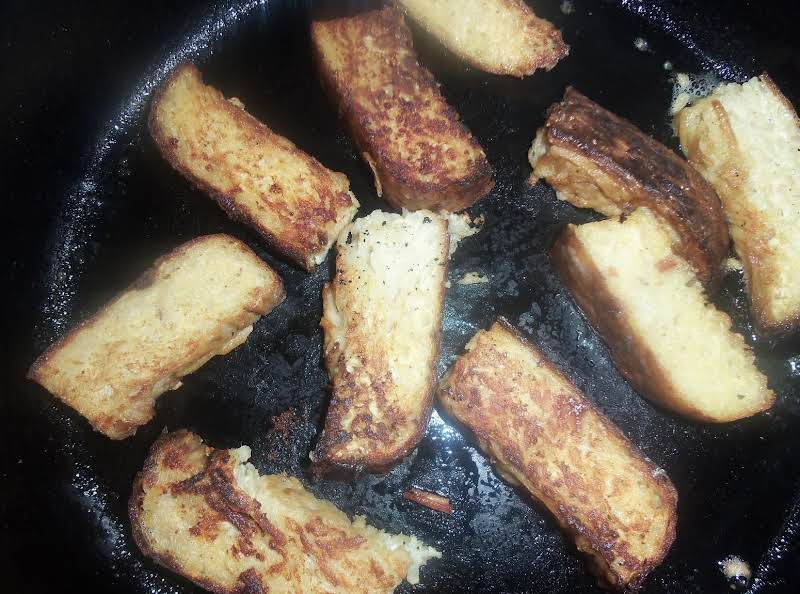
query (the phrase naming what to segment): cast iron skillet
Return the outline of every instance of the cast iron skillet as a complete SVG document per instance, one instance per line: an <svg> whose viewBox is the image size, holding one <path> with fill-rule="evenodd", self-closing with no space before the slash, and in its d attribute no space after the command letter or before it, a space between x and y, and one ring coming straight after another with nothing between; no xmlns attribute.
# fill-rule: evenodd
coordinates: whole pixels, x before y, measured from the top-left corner
<svg viewBox="0 0 800 594"><path fill-rule="evenodd" d="M250 111L333 169L347 173L365 213L385 205L375 198L371 180L310 70L307 28L311 13L329 14L366 7L369 2L228 1L200 9L182 3L6 5L2 33L7 56L3 103L8 135L2 146L6 180L8 315L2 412L0 566L4 591L194 592L197 588L146 560L134 547L125 510L132 480L154 438L166 428L190 427L215 447L253 445L254 463L263 472L287 472L301 477L313 492L387 530L411 532L445 552L443 559L424 570L419 592L593 592L596 588L582 561L546 511L500 481L482 455L446 420L435 414L420 448L388 475L363 477L351 483L308 480L306 459L324 414L327 377L320 360L320 289L331 272L328 265L309 275L273 257L250 230L228 220L214 202L194 190L161 159L145 130L144 117L151 91L178 60L194 59L212 84L242 99ZM468 68L415 28L417 51L486 151L496 171L497 187L471 211L486 216L485 230L462 244L451 264L451 281L472 270L490 275L489 285L452 286L447 295L440 373L444 371L474 332L502 314L542 347L641 449L668 472L680 494L677 540L664 563L646 581L645 592L728 592L717 563L731 553L745 559L755 571L752 592L790 592L797 588L800 510L795 499L800 458L800 363L796 339L773 344L754 339L740 274L729 275L719 301L754 346L779 398L772 413L724 426L697 425L656 408L633 392L610 362L606 346L576 308L549 265L546 252L565 223L588 221L593 216L558 201L546 186L528 187L526 151L547 109L568 83L676 149L666 112L672 90L665 60L677 71L709 70L724 78L742 80L767 68L795 105L800 104L799 70L791 1L751 7L745 2L574 2L574 13L564 15L557 0L538 0L535 10L561 27L572 52L556 69L521 81L491 76ZM128 441L113 442L90 430L86 422L21 376L36 354L131 281L158 255L196 235L226 231L246 241L283 276L289 294L285 303L258 324L246 344L188 377L184 387L159 399L157 417ZM449 495L456 512L449 517L402 500L401 493L411 485ZM286 432L272 430L273 416L291 408L294 420ZM633 48L636 36L648 41L648 52Z"/></svg>

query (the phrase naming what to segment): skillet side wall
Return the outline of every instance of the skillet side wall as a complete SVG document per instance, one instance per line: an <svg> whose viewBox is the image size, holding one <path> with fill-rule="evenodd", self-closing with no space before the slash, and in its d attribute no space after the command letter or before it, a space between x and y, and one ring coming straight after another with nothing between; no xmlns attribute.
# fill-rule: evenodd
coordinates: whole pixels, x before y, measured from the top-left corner
<svg viewBox="0 0 800 594"><path fill-rule="evenodd" d="M299 34L312 10L309 1L275 0L234 24L229 18L237 3L223 0L206 9L189 2L13 2L1 7L0 159L6 211L0 267L5 295L0 426L0 569L8 592L193 592L198 590L143 558L132 543L124 505L148 447L164 427L195 429L216 447L252 444L255 464L266 473L284 470L305 478L304 461L324 412L327 378L320 361L319 292L330 271L326 264L310 276L272 257L256 236L232 221L161 162L129 95L159 55L196 39L201 70L228 96L240 96L248 109L331 168L346 173L366 212L383 204L374 197L371 179L311 74L307 43ZM439 372L443 372L473 333L502 313L532 339L654 460L666 468L681 494L677 541L665 562L646 583L644 592L726 592L716 563L729 554L742 555L755 570L764 552L771 551L762 571L768 582L759 592L785 592L800 579L799 510L784 527L784 516L800 483L800 359L798 342L755 346L780 398L774 414L729 427L703 427L677 419L648 405L619 378L600 339L581 316L547 262L546 253L562 225L591 217L555 200L549 189L527 187L526 151L548 105L560 97L567 82L676 150L665 113L671 89L661 65L668 59L679 69L716 68L720 74L741 77L767 70L795 105L800 105L800 64L796 28L800 11L794 2L674 1L576 1L573 15L562 14L557 0L540 1L536 12L562 27L573 54L553 70L522 81L492 77L466 68L414 28L419 54L484 147L497 173L497 189L474 210L487 216L486 230L465 242L452 261ZM242 238L280 272L287 285L288 301L257 328L248 344L190 377L183 389L166 396L155 421L125 442L113 445L23 377L32 360L72 323L89 315L162 253L198 234L223 231ZM418 452L387 476L367 477L353 484L325 481L310 484L317 495L330 498L348 512L366 513L380 528L409 531L448 552L446 561L423 573L422 592L594 592L594 583L547 513L501 482L470 442L436 415ZM456 512L449 518L401 500L399 493L412 486L450 494ZM747 336L751 332L740 278L729 277L719 300ZM132 116L122 120L92 179L83 176L96 145L103 145L102 126L122 109ZM297 411L290 439L270 430L272 417L290 407ZM454 282L471 270L490 274L489 285L462 286ZM204 50L194 22L213 23ZM648 40L653 52L638 52L632 45L638 35ZM331 10L332 1L313 7L313 11ZM347 0L345 9L370 4Z"/></svg>

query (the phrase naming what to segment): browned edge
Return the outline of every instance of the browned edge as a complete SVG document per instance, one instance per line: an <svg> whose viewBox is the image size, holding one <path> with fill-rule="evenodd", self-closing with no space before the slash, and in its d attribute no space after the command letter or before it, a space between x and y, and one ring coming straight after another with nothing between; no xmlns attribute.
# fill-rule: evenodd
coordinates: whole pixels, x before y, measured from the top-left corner
<svg viewBox="0 0 800 594"><path fill-rule="evenodd" d="M141 508L144 492L143 484L148 475L154 474L157 469L156 457L158 453L164 446L173 441L178 441L186 435L196 435L202 447L207 447L200 437L185 429L180 429L170 432L164 431L157 439L150 448L142 470L136 474L128 504L128 512L133 540L144 556L152 559L155 563L205 589L215 594L241 594L245 592L255 594L266 594L259 580L247 581L247 577L242 574L247 582L242 587L231 590L224 589L212 581L188 575L179 562L170 554L160 554L155 551L148 540L143 527ZM204 470L208 467L210 455L206 454Z"/></svg>
<svg viewBox="0 0 800 594"><path fill-rule="evenodd" d="M769 406L737 418L714 418L691 406L680 397L669 379L668 373L660 364L644 339L635 332L626 319L623 308L613 296L604 277L591 260L576 235L574 226L567 226L550 251L550 259L583 315L596 329L609 350L616 366L639 393L655 404L677 413L699 421L714 423L725 423L752 416L770 407L774 401L774 394L770 391L772 397ZM575 253L591 279L591 287L586 287L580 277L574 271L569 253L570 249Z"/></svg>
<svg viewBox="0 0 800 594"><path fill-rule="evenodd" d="M379 13L388 12L393 14L401 34L411 39L411 34L400 11L390 5L382 9L370 11L351 17L344 17L311 23L311 47L313 63L324 92L335 106L340 117L362 153L369 155L368 166L382 188L384 199L397 208L404 208L458 211L468 207L490 192L494 185L493 172L484 152L453 107L449 105L433 82L430 86L431 91L440 97L449 118L459 126L480 150L482 158L470 174L458 180L437 183L433 182L422 183L412 177L410 173L394 165L393 161L387 158L379 145L373 143L359 124L359 118L349 103L347 94L338 92L335 74L326 67L319 45L315 40L319 27L334 26L341 21L370 18ZM417 61L418 68L425 74L425 80L434 81L433 75ZM412 201L406 195L423 196Z"/></svg>
<svg viewBox="0 0 800 594"><path fill-rule="evenodd" d="M339 441L325 438L328 419L328 410L326 414L322 434L314 449L317 460L311 464L312 473L318 477L353 479L364 473L382 474L387 472L405 458L419 443L425 435L432 411L434 395L438 381L436 374L436 365L441 349L442 324L443 318L445 289L443 285L438 318L435 326L436 330L433 340L435 345L428 367L430 371L430 381L425 397L424 410L416 431L402 444L398 446L393 454L382 456L368 456L362 459L343 461L334 460L329 455L329 446ZM446 282L448 276L450 236L447 231L443 252L445 260L443 275ZM330 281L323 290L330 290ZM445 217L446 228L450 224ZM329 385L329 390L333 391L333 387ZM333 419L337 424L340 419ZM332 394L331 399L336 397Z"/></svg>
<svg viewBox="0 0 800 594"><path fill-rule="evenodd" d="M781 321L778 321L771 318L763 311L756 311L754 307L750 307L753 312L760 335L770 338L781 339L788 338L800 332L800 312ZM792 104L774 82L767 72L765 71L758 76L780 102L784 105L789 112L793 114L795 126L800 127L800 117Z"/></svg>
<svg viewBox="0 0 800 594"><path fill-rule="evenodd" d="M498 473L499 477L529 498L542 503L556 519L562 529L574 539L580 536L587 539L592 548L591 552L584 553L591 571L599 570L604 573L597 578L604 582L606 573L611 573L619 580L617 584L604 584L631 592L636 592L650 572L661 563L669 551L676 536L677 510L678 495L673 483L666 474L652 481L660 487L661 494L670 511L663 539L657 554L652 558L638 565L638 571L629 583L622 582L620 577L602 554L603 546L587 535L578 531L572 522L567 510L555 504L549 506L546 501L530 491L523 485L510 483L503 473ZM629 453L640 460L649 471L651 475L659 469L603 412L600 408L579 389L569 377L504 317L500 315L495 323L510 333L523 344L526 349L530 350L545 368L568 385L583 398L583 402L589 410L593 411L606 430L613 434L627 444ZM440 383L438 394L451 393L453 388L448 385L450 373L461 357L459 357ZM453 418L457 425L467 434L480 443L489 440L484 439L465 424ZM482 446L481 449L494 465L498 464L497 460ZM491 331L491 325L489 330L479 330L478 333Z"/></svg>
<svg viewBox="0 0 800 594"><path fill-rule="evenodd" d="M539 16L525 3L521 0L499 0L503 3L510 4L512 9L516 8L532 15L538 33L537 38L547 37L552 43L554 47L552 51L539 52L536 59L530 59L518 68L488 68L486 64L472 59L472 57L455 46L447 45L440 41L449 51L472 66L481 70L492 74L512 76L520 79L524 77L533 75L537 70L542 69L549 71L557 65L559 61L569 54L570 46L564 42L562 32L550 21ZM425 24L408 15L432 36L433 34ZM395 6L404 13L408 12L401 6L397 6L398 2L394 1Z"/></svg>
<svg viewBox="0 0 800 594"><path fill-rule="evenodd" d="M729 252L730 241L727 222L721 202L714 188L690 163L644 132L628 120L606 109L572 87L568 86L562 100L550 106L544 128L548 144L577 154L590 161L606 176L618 185L632 190L631 194L642 194L623 205L610 197L624 212L632 212L638 206L649 206L658 217L673 228L680 237L680 250L711 293L716 291L721 281L723 263ZM643 182L650 174L643 170L633 173L623 166L606 150L595 149L577 139L575 130L557 123L559 118L568 118L569 111L580 114L600 114L598 121L605 121L617 131L606 133L609 138L620 135L634 147L637 145L670 165L671 175L664 174L664 179L682 190L674 195L665 195L661 184L650 186ZM682 188L681 177L689 184Z"/></svg>
<svg viewBox="0 0 800 594"><path fill-rule="evenodd" d="M313 252L303 253L280 239L267 228L247 209L239 206L236 199L223 193L195 176L188 168L183 166L170 140L158 126L157 115L164 95L174 81L185 71L195 72L203 83L202 74L192 62L183 62L176 66L154 94L148 118L148 127L151 135L162 155L172 167L187 179L193 186L207 194L219 204L232 220L246 224L258 233L270 249L311 273L316 268ZM228 101L222 101L221 105L234 119L255 129L262 134L266 131L274 134L267 126L243 109L234 105ZM307 156L316 162L312 155Z"/></svg>
<svg viewBox="0 0 800 594"><path fill-rule="evenodd" d="M47 389L41 381L40 370L49 360L52 355L73 340L77 334L94 325L104 313L130 291L143 288L152 284L157 270L163 263L179 256L195 246L215 238L223 238L232 242L240 249L251 255L269 271L276 284L276 289L280 291L280 297L277 301L275 308L285 299L286 294L283 282L279 275L242 241L228 234L220 233L200 236L181 244L171 251L157 258L154 263L131 284L114 297L93 314L73 327L62 337L49 346L32 364L25 377L37 383ZM93 425L94 429L112 439L119 440L127 438L134 434L140 425L131 428L127 434L117 437L109 435ZM57 394L52 394L57 398L75 410L82 417L92 423Z"/></svg>

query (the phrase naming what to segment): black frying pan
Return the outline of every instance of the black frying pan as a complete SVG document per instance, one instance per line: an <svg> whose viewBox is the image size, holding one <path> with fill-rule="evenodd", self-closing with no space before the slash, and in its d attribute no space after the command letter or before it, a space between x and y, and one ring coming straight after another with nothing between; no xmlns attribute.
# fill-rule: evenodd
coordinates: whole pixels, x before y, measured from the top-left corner
<svg viewBox="0 0 800 594"><path fill-rule="evenodd" d="M134 474L141 467L147 448L164 428L190 427L218 448L252 444L255 464L263 472L285 471L300 476L314 492L388 530L411 532L446 553L425 571L418 592L593 592L596 588L581 559L546 511L503 483L472 444L436 414L419 449L391 473L346 483L308 480L305 463L325 409L327 376L320 363L320 288L331 273L326 265L310 276L273 257L250 230L228 220L214 202L195 191L160 158L143 125L150 92L177 60L194 58L212 84L242 99L251 111L332 168L346 173L366 212L385 205L375 198L370 178L310 71L307 25L312 12L331 14L370 3L273 1L221 1L203 9L186 2L7 3L0 9L2 138L0 160L5 198L5 250L4 390L0 402L0 589L4 592L189 592L197 589L142 557L132 542L125 508ZM558 201L546 186L527 187L526 151L551 102L570 84L676 149L667 115L671 89L665 60L681 71L708 70L739 81L766 68L795 104L800 104L800 64L796 34L798 11L792 2L574 1L574 14L563 14L557 0L538 0L535 10L562 28L572 54L553 71L519 81L473 71L415 29L417 50L486 151L496 170L497 188L472 210L487 217L485 231L463 243L451 265L451 280L473 270L491 274L490 285L453 286L447 294L441 373L473 333L503 314L543 348L644 452L668 471L680 494L677 540L665 561L646 582L645 592L728 592L717 562L734 553L754 569L753 592L795 592L800 578L800 509L796 498L800 465L800 359L797 339L774 344L754 339L740 274L729 275L719 301L755 347L779 399L772 413L724 426L698 425L657 409L636 394L613 367L603 342L581 315L549 265L546 252L563 224L589 220L592 215ZM128 441L113 442L90 430L86 422L23 377L26 367L48 344L134 279L156 256L197 235L223 231L244 239L283 276L289 293L285 304L258 324L248 343L189 376L184 387L159 399L157 417ZM456 511L449 517L402 500L401 492L412 486L448 494ZM289 431L274 431L271 419L289 408L295 412ZM636 36L648 40L649 51L634 49Z"/></svg>

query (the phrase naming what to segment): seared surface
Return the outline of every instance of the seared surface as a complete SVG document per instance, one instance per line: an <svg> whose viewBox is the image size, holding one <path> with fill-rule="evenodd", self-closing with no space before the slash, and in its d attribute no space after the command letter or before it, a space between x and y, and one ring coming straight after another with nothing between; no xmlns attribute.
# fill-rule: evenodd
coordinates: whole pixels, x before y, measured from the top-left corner
<svg viewBox="0 0 800 594"><path fill-rule="evenodd" d="M312 456L319 469L385 470L410 452L423 436L430 414L436 362L438 357L449 247L448 220L427 210L400 215L375 211L346 228L337 244L336 275L323 289L323 316L321 324L325 334L325 361L331 378L332 396L321 437Z"/></svg>
<svg viewBox="0 0 800 594"><path fill-rule="evenodd" d="M275 133L245 111L237 99L226 100L218 90L204 84L199 71L191 64L183 64L175 69L156 95L150 114L150 131L165 158L190 181L213 197L232 218L243 221L258 231L271 247L307 270L311 270L323 260L342 227L351 221L359 205L350 191L346 175L328 170L315 159L297 148L291 141Z"/></svg>
<svg viewBox="0 0 800 594"><path fill-rule="evenodd" d="M255 321L283 301L285 294L280 277L242 242L228 235L210 235L188 242L160 259L133 285L92 317L71 331L39 357L31 367L28 376L86 417L95 429L114 439L126 438L153 417L155 399L166 391L180 387L183 376L197 369L213 356L227 353L245 341Z"/></svg>
<svg viewBox="0 0 800 594"><path fill-rule="evenodd" d="M613 219L578 226L568 225L552 250L551 255L564 283L591 322L596 326L609 346L616 364L641 394L666 407L697 420L713 422L729 422L753 415L771 407L775 396L768 388L766 377L756 368L753 353L740 335L732 331L730 317L710 304L689 264L672 251L669 234L648 210L639 208L623 222Z"/></svg>
<svg viewBox="0 0 800 594"><path fill-rule="evenodd" d="M261 476L248 462L250 447L227 450L216 450L204 445L198 436L186 431L178 431L161 436L153 446L142 470L136 478L129 504L129 512L137 545L147 556L205 588L218 594L295 593L391 593L404 578L416 584L419 566L439 554L413 537L387 534L366 524L363 516L351 521L331 503L317 499L296 479L282 474Z"/></svg>
<svg viewBox="0 0 800 594"><path fill-rule="evenodd" d="M677 235L676 246L681 255L688 260L707 287L714 289L720 278L722 264L728 253L729 242L727 226L719 199L710 184L684 160L626 120L611 113L573 89L568 87L563 101L552 107L544 127L539 131L529 154L534 178L545 180L557 190L558 196L579 207L594 209L609 217L632 211L638 206L646 206L668 223Z"/></svg>
<svg viewBox="0 0 800 594"><path fill-rule="evenodd" d="M677 115L676 124L683 149L692 164L713 184L722 200L736 250L743 263L754 317L761 332L767 334L787 334L800 328L800 266L797 261L800 254L800 121L793 107L767 75L763 74L741 85L733 83L721 86L710 96L683 110Z"/></svg>
<svg viewBox="0 0 800 594"><path fill-rule="evenodd" d="M523 338L502 319L488 330L477 332L440 386L439 400L446 410L474 434L480 445L508 481L523 488L540 501L554 514L562 527L574 537L577 548L588 555L591 567L602 583L618 588L636 590L649 571L663 560L675 536L677 494L667 475L648 460L625 437L537 348Z"/></svg>
<svg viewBox="0 0 800 594"><path fill-rule="evenodd" d="M374 174L377 192L397 208L457 211L466 208L487 193L493 186L491 169L482 149L462 123L457 113L445 102L432 75L418 63L410 33L400 12L391 7L351 17L312 23L311 32L314 54L323 85L335 103Z"/></svg>
<svg viewBox="0 0 800 594"><path fill-rule="evenodd" d="M411 17L418 22L450 50L472 65L491 73L521 77L532 74L538 69L551 70L568 52L568 46L563 42L561 34L551 23L536 16L527 4L522 0L396 0Z"/></svg>

